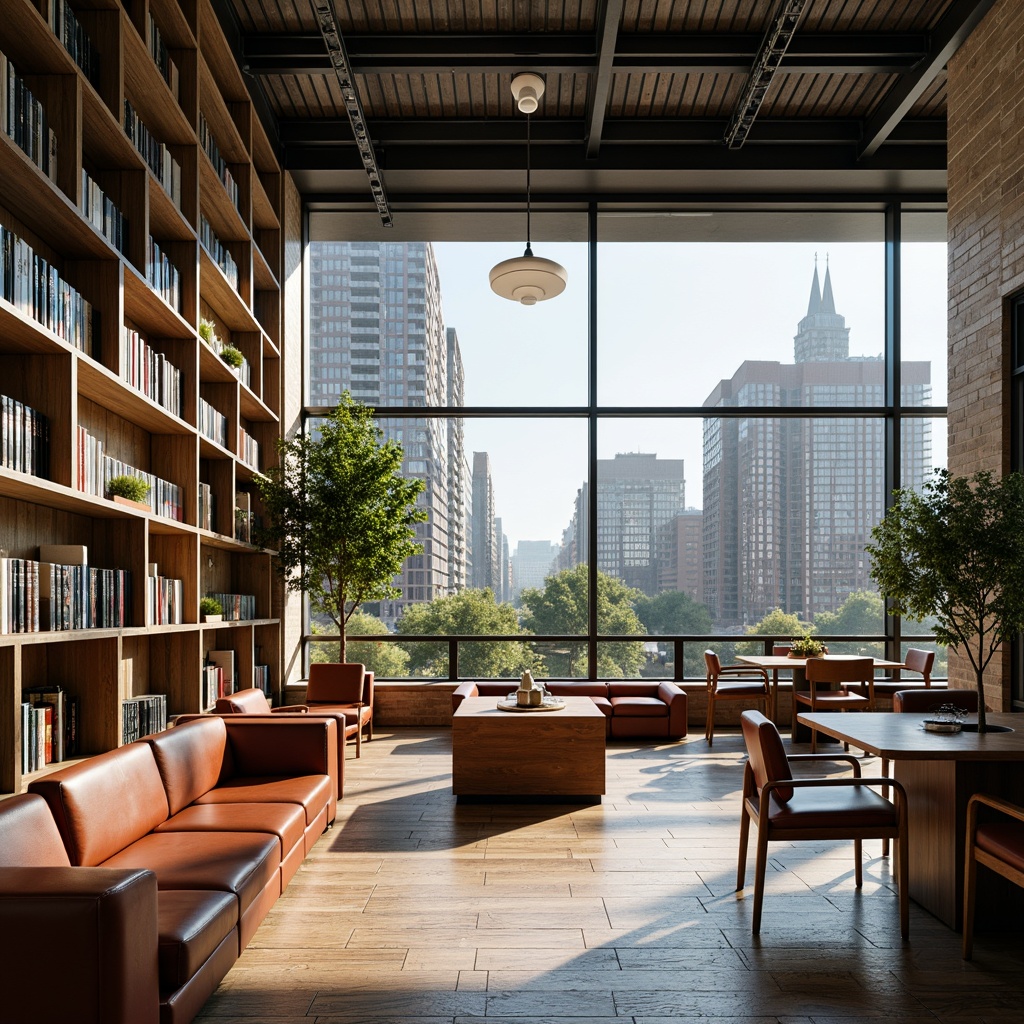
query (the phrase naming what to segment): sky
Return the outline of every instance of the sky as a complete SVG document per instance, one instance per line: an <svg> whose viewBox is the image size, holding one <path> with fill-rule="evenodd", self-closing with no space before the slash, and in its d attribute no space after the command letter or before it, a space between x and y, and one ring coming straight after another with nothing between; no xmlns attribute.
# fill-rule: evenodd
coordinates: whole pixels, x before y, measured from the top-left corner
<svg viewBox="0 0 1024 1024"><path fill-rule="evenodd" d="M829 267L836 307L850 329L850 355L880 356L884 337L884 263L881 243L822 243L603 243L598 250L598 403L611 406L700 406L721 379L731 377L746 358L793 362L793 337L806 311L816 262L821 281ZM486 273L497 261L522 254L522 243L435 243L445 324L457 330L465 371L465 405L585 406L587 379L587 245L534 242L534 254L559 261L568 271L569 283L563 295L527 308L491 293ZM496 495L496 510L513 551L518 540L558 540L571 518L575 496L586 475L586 422L572 419L522 419L466 420L466 450L489 452ZM942 243L915 243L903 245L903 358L931 361L934 403L945 404L946 350L946 248ZM685 461L686 505L701 508L702 420L628 419L601 422L598 435L598 458L612 458L617 452L642 451ZM933 438L936 465L945 463L945 428L936 422Z"/></svg>

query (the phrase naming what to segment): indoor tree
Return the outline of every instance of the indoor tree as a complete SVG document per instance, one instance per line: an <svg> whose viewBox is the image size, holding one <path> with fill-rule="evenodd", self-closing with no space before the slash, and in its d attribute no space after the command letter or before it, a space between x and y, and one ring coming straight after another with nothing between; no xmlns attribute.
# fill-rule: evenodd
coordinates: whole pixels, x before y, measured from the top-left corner
<svg viewBox="0 0 1024 1024"><path fill-rule="evenodd" d="M873 542L865 546L873 561L871 576L890 603L890 612L920 619L931 617L937 642L965 652L975 672L979 700L978 731L986 729L983 673L1001 644L1024 629L1024 474L1012 473L999 480L985 470L970 478L956 477L942 469L926 484L922 494L909 490L894 491L894 504L872 532Z"/></svg>
<svg viewBox="0 0 1024 1024"><path fill-rule="evenodd" d="M346 391L333 411L317 423L315 431L278 441L279 464L254 479L264 504L266 524L258 533L258 544L278 550L277 564L289 590L307 594L313 612L327 616L338 627L340 661L345 662L347 622L363 602L394 598L400 593L393 583L406 558L424 550L415 540L415 523L426 521L427 513L415 505L424 482L400 476L403 448L396 440L385 440L373 417L373 409L353 401Z"/></svg>

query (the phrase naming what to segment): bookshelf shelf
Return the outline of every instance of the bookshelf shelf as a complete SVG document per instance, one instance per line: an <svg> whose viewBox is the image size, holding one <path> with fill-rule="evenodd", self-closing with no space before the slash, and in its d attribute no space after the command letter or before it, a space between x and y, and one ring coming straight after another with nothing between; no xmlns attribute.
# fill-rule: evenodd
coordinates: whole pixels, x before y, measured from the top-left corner
<svg viewBox="0 0 1024 1024"><path fill-rule="evenodd" d="M73 0L71 7L95 51L95 73L91 82L48 25L42 0L7 0L0 23L0 50L27 81L53 133L53 149L33 148L46 173L6 134L0 131L0 224L52 267L51 287L72 288L92 308L87 348L77 347L25 311L30 306L0 297L0 388L31 435L42 477L4 466L0 481L0 569L18 585L18 612L0 620L0 797L66 764L122 744L124 714L144 696L164 694L170 717L207 707L203 664L211 650L231 651L239 687L262 681L268 665L271 691L280 693L283 666L271 553L234 538L236 506L258 512L252 470L239 456L241 428L258 443L261 469L276 455L282 380L280 349L281 171L209 0ZM54 686L76 708L79 750L64 761L35 768L22 731L24 706ZM105 480L119 470L150 475L151 510L125 506L83 488L105 489ZM71 579L93 581L98 597L89 597L87 581L74 600L96 600L94 620L121 625L61 629L59 595ZM199 601L206 593L252 596L256 619L200 623ZM214 319L223 342L241 349L249 367L241 377L197 336L200 317ZM202 217L238 266L237 290L201 241ZM125 101L166 155L144 157L125 129ZM201 124L207 124L238 192L237 203L202 145ZM206 406L223 416L224 444L201 433ZM167 302L153 267L177 273L178 297ZM59 545L53 562L41 562L40 548ZM34 274L39 263L24 260L18 274Z"/></svg>

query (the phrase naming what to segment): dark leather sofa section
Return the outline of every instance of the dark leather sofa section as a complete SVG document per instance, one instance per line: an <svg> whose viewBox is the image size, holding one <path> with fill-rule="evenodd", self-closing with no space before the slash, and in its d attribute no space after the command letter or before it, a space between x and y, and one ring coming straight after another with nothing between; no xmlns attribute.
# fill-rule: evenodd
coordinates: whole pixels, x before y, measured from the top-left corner
<svg viewBox="0 0 1024 1024"><path fill-rule="evenodd" d="M606 717L607 734L614 738L639 737L677 739L685 737L687 732L687 695L680 687L669 681L630 681L599 682L546 682L545 686L555 696L589 696ZM487 696L504 697L516 688L516 681L508 680L503 682L487 681L463 683L452 692L453 714L465 697Z"/></svg>
<svg viewBox="0 0 1024 1024"><path fill-rule="evenodd" d="M0 963L4 1020L26 1024L182 1024L192 1020L221 981L336 812L338 752L335 722L323 719L248 720L239 716L230 720L214 717L190 722L32 781L29 793L0 802L0 931L18 939Z"/></svg>

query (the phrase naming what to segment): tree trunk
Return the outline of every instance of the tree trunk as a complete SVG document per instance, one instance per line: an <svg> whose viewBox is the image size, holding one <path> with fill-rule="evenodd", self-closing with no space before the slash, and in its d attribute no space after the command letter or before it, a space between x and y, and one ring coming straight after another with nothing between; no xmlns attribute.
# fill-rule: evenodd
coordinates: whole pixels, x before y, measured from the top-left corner
<svg viewBox="0 0 1024 1024"><path fill-rule="evenodd" d="M979 668L976 673L976 683L978 695L978 733L984 733L987 729L983 673Z"/></svg>
<svg viewBox="0 0 1024 1024"><path fill-rule="evenodd" d="M339 649L339 662L343 664L346 662L347 645L346 630L346 623L343 618L339 627L340 638Z"/></svg>

